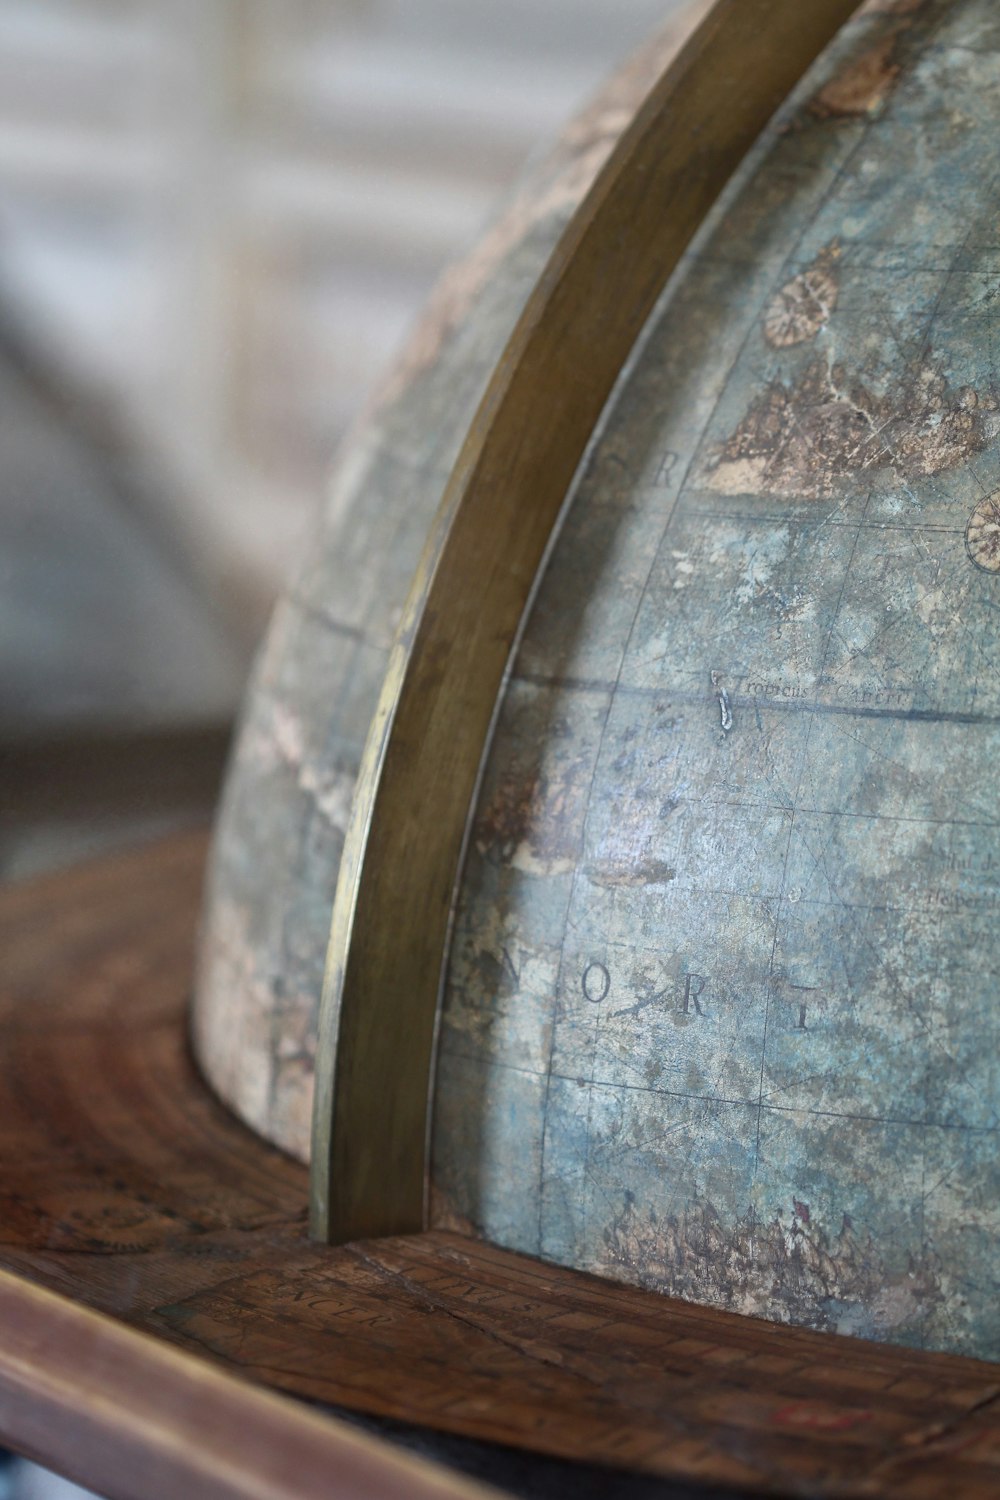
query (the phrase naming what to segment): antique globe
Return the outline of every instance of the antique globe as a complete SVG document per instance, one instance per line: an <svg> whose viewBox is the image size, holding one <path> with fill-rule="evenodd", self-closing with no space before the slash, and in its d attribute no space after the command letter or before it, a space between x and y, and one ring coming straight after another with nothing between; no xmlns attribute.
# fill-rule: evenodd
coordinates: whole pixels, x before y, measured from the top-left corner
<svg viewBox="0 0 1000 1500"><path fill-rule="evenodd" d="M991 0L875 0L841 30L746 153L644 319L569 489L502 679L472 799L408 796L405 833L357 810L366 757L389 775L424 752L420 734L393 758L383 686L430 630L447 631L447 601L414 631L407 601L432 599L434 551L487 384L553 253L633 123L676 38L653 44L526 180L484 244L448 278L404 359L346 449L299 577L277 609L246 706L216 837L193 1022L196 1056L218 1094L260 1135L305 1161L311 1154L314 1079L326 1069L333 1112L347 1078L375 1119L392 1108L398 1084L368 1060L379 1046L402 1078L423 1045L409 1023L341 1022L351 971L331 949L323 1025L319 1015L335 900L355 936L354 854L370 830L396 850L383 881L433 884L422 863L447 809L467 830L454 884L431 894L450 913L445 948L425 956L401 914L368 949L403 977L385 1003L406 1008L406 965L442 972L428 1086L425 1219L539 1258L739 1313L937 1350L1000 1359L997 924L1000 890L995 767L1000 740L1000 384L994 335L1000 287L996 143L1000 136L1000 19ZM536 387L527 430L560 445L567 381ZM507 523L481 531L476 567L518 541ZM634 289L609 276L599 294L611 310ZM425 733L444 734L436 706Z"/></svg>

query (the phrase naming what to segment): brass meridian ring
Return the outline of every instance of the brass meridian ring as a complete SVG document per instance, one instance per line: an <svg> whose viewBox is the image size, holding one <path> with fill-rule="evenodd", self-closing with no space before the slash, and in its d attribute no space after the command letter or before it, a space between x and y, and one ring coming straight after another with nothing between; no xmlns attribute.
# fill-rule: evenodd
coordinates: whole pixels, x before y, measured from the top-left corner
<svg viewBox="0 0 1000 1500"><path fill-rule="evenodd" d="M711 206L776 109L856 7L858 0L719 0L650 93L564 232L505 349L448 482L406 605L363 756L339 873L320 1019L312 1145L312 1233L331 1242L416 1231L423 1225L428 1107L437 1009L452 901L468 814L510 653L565 497L612 387L660 293Z"/></svg>

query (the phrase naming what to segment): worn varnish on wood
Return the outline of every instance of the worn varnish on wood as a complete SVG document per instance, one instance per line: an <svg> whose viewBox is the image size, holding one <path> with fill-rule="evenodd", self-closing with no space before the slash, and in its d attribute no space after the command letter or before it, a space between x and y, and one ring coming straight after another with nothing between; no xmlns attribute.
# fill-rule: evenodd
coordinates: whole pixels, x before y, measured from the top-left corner
<svg viewBox="0 0 1000 1500"><path fill-rule="evenodd" d="M203 1086L189 1060L183 1032L204 841L192 836L0 894L0 937L4 962L0 1025L0 1267L283 1392L545 1453L778 1494L986 1497L1000 1480L1000 1378L988 1364L789 1329L688 1305L549 1266L454 1234L438 1233L328 1249L306 1240L306 1172L236 1124ZM24 1409L0 1397L0 1431L5 1440L51 1456L42 1438L28 1437ZM0 1341L0 1394L11 1382L13 1349ZM113 1440L118 1414L104 1416L102 1442Z"/></svg>
<svg viewBox="0 0 1000 1500"><path fill-rule="evenodd" d="M483 1500L495 1492L397 1452L341 1422L322 1418L305 1407L251 1386L192 1354L168 1349L159 1341L0 1270L0 1322L3 1328L3 1358L0 1362L0 1429L25 1453L117 1500L292 1500Z"/></svg>

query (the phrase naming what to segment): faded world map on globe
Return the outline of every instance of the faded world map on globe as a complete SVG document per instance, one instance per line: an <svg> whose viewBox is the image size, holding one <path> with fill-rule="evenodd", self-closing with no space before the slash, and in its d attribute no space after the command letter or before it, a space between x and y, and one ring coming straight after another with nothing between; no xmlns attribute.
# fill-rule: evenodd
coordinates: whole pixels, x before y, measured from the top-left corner
<svg viewBox="0 0 1000 1500"><path fill-rule="evenodd" d="M736 1310L938 1348L1000 1357L1000 1192L998 727L1000 723L1000 194L1000 17L992 0L872 5L762 141L661 304L595 442L527 628L490 752L464 877L444 1005L435 1108L434 1214L514 1248Z"/></svg>

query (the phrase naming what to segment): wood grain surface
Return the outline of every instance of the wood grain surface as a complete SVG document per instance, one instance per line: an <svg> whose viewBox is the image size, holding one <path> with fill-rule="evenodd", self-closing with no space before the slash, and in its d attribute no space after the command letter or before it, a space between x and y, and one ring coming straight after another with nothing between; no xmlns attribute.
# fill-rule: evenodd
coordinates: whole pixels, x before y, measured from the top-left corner
<svg viewBox="0 0 1000 1500"><path fill-rule="evenodd" d="M3 1356L0 1360L0 1425L22 1450L118 1500L308 1500L341 1496L353 1500L487 1500L492 1491L392 1449L388 1445L285 1399L252 1387L213 1366L9 1274L0 1271L0 1323L3 1329Z"/></svg>
<svg viewBox="0 0 1000 1500"><path fill-rule="evenodd" d="M312 1224L315 1235L333 1241L419 1229L424 1221L427 1111L441 973L467 818L510 652L572 479L617 377L664 285L714 201L779 104L856 7L856 0L719 0L647 97L564 232L505 350L447 484L402 618L363 758L340 866L319 1031L312 1151Z"/></svg>
<svg viewBox="0 0 1000 1500"><path fill-rule="evenodd" d="M791 1329L681 1303L550 1266L455 1235L438 1233L327 1248L306 1238L307 1173L237 1124L204 1088L190 1063L184 1032L204 840L193 835L0 893L0 1270L0 1317L10 1334L0 1341L0 1437L40 1458L71 1467L80 1479L105 1486L118 1447L126 1478L114 1494L243 1494L252 1490L142 1488L163 1454L142 1416L159 1381L174 1392L168 1408L197 1420L199 1375L176 1364L176 1348L286 1393L443 1431L674 1479L785 1495L986 1498L1000 1483L1000 1371L992 1365ZM250 1435L258 1426L253 1394L227 1381L223 1407ZM211 1462L249 1462L259 1449L223 1425ZM275 1462L300 1428L276 1411L259 1462ZM134 1412L122 1385L101 1404L85 1395L95 1379L121 1381L139 1357ZM32 1286L56 1291L105 1317L80 1321L59 1302L41 1309ZM122 1322L153 1338L122 1346L125 1365L116 1368Z"/></svg>

